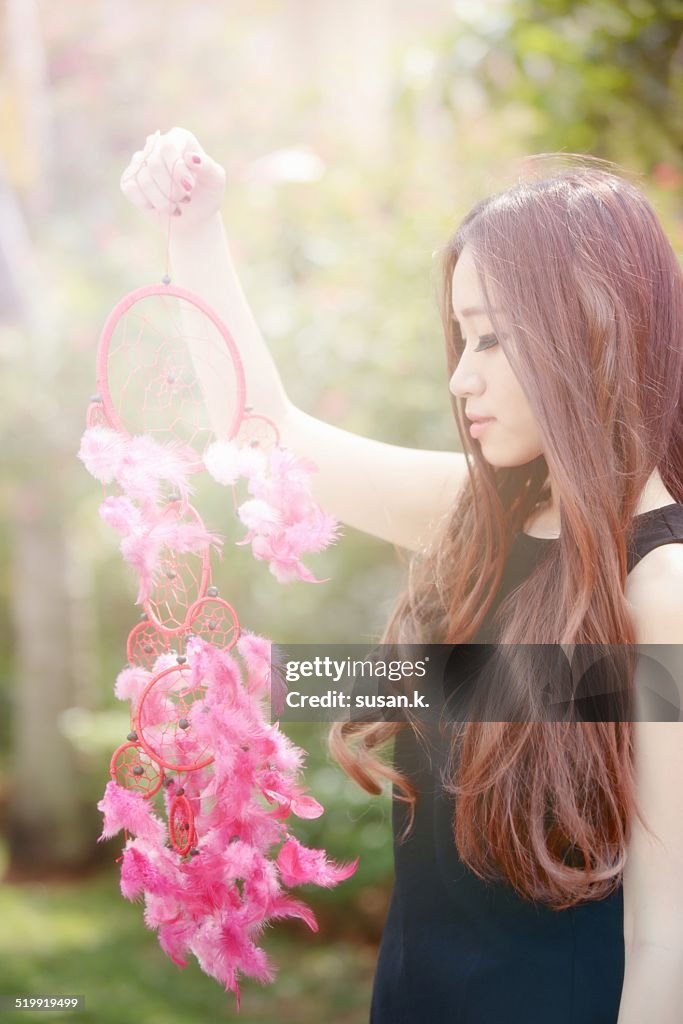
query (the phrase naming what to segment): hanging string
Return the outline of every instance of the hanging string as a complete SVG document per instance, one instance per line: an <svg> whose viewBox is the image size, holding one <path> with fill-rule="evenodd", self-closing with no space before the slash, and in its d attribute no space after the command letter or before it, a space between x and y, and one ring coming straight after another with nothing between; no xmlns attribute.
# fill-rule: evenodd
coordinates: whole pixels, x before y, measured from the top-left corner
<svg viewBox="0 0 683 1024"><path fill-rule="evenodd" d="M170 269L170 247L171 225L172 217L176 215L181 215L179 204L174 204L171 198L173 194L174 180L177 164L185 161L181 155L175 158L171 172L170 193L168 197L169 207L165 249L163 260L164 266L164 273L162 279L162 283L166 285L171 284Z"/></svg>

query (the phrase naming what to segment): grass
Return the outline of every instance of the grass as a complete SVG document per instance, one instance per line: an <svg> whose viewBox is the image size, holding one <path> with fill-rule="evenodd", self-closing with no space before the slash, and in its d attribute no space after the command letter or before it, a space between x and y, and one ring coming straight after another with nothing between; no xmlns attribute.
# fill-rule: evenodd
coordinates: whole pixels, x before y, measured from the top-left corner
<svg viewBox="0 0 683 1024"><path fill-rule="evenodd" d="M329 943L308 932L306 924L299 922L303 938L296 939L290 923L266 929L261 943L278 971L274 984L263 986L249 978L241 977L242 1008L238 1014L234 997L202 972L193 956L188 957L188 967L182 970L172 963L159 947L155 932L144 927L142 902L133 905L120 896L117 869L73 883L37 883L5 884L0 891L0 994L16 996L45 995L80 995L85 997L85 1011L50 1011L49 1019L71 1020L85 1024L118 1024L122 1021L149 1024L189 1024L233 1020L248 1024L321 1024L368 1024L372 980L377 954L375 946L341 942ZM45 1011L8 1011L7 1020L46 1020Z"/></svg>

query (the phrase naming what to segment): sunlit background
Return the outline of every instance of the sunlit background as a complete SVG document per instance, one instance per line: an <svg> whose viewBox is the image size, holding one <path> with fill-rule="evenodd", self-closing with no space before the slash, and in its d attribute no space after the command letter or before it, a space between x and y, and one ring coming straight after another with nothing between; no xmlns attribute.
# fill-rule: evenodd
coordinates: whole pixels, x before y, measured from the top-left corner
<svg viewBox="0 0 683 1024"><path fill-rule="evenodd" d="M0 88L0 433L3 471L0 492L0 876L0 994L84 994L84 1021L188 1022L237 1018L234 1001L192 961L184 972L172 965L142 921L142 905L124 902L118 889L119 838L97 845L109 757L128 730L128 710L113 696L113 682L125 662L125 638L138 616L136 582L119 554L117 538L98 516L101 489L76 458L89 396L95 389L95 349L106 314L125 291L159 280L164 269L165 234L118 191L121 172L149 133L179 125L190 129L229 173L223 215L242 283L292 399L304 410L332 424L395 444L446 449L456 445L436 297L435 253L476 199L514 181L525 156L559 149L617 160L651 197L677 251L683 248L683 61L681 0L477 0L473 2L394 0L232 0L226 3L113 0L5 0L0 7L4 58ZM298 838L342 861L361 854L355 876L331 891L302 888L320 923L317 936L297 920L269 929L263 942L281 974L268 988L243 978L241 1021L366 1023L375 961L392 881L390 795L367 797L330 761L320 725L285 730L309 752L305 784L327 810L321 818L292 825ZM308 560L317 575L332 577L326 585L280 584L240 546L227 490L207 489L204 518L225 534L225 553L214 574L246 628L281 642L362 642L379 634L406 572L406 553L348 528L336 545Z"/></svg>

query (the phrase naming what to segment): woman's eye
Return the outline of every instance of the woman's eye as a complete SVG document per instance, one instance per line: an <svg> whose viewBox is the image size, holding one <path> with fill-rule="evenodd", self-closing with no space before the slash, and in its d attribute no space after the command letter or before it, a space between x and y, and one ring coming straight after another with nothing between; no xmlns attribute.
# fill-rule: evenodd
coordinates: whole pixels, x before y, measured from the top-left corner
<svg viewBox="0 0 683 1024"><path fill-rule="evenodd" d="M497 339L495 335L480 336L480 344L474 351L481 351L491 347L497 343Z"/></svg>

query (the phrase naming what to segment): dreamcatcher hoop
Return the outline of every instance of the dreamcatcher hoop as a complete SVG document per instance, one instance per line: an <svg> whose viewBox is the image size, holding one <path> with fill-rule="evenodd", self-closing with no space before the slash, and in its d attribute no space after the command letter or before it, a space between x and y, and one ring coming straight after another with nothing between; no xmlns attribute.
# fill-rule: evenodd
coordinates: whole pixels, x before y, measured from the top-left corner
<svg viewBox="0 0 683 1024"><path fill-rule="evenodd" d="M211 323L224 343L230 356L235 377L234 410L227 437L231 438L235 436L244 417L246 398L246 383L243 364L233 337L226 324L202 298L186 289L173 285L166 275L165 283L141 287L124 296L110 312L102 331L98 348L96 380L105 420L117 431L127 437L131 436L123 422L110 391L108 363L111 355L112 343L117 326L133 308L148 299L155 298L181 300L204 315ZM205 467L200 457L195 463L189 462L188 471L194 473L201 472ZM169 381L171 387L177 382Z"/></svg>

